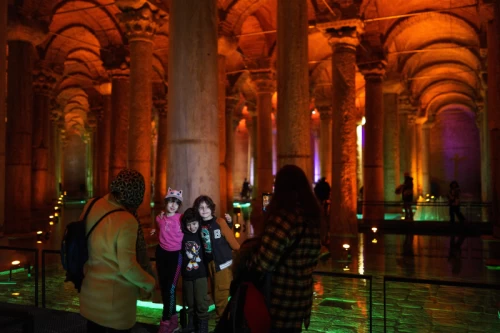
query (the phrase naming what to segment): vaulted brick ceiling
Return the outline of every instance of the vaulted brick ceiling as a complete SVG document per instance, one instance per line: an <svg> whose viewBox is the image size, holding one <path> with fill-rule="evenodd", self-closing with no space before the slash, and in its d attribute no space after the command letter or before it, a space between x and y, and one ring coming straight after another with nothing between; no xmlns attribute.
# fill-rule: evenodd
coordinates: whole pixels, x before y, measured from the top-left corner
<svg viewBox="0 0 500 333"><path fill-rule="evenodd" d="M482 4L482 0L311 0L308 7L309 29L309 62L312 96L317 104L327 103L331 98L331 48L322 32L315 27L316 23L355 17L365 19L365 33L358 53L359 59L369 59L382 51L388 61L387 82L393 86L399 86L408 91L414 103L419 105L424 115L437 112L448 104L457 103L471 109L480 97L478 91L481 86L480 75L484 68L479 49L484 48L485 19L489 14L488 8ZM127 43L117 15L120 11L114 0L92 0L84 1L62 0L9 0L10 4L21 4L20 13L44 22L48 25L50 33L39 47L40 55L57 71L62 75L54 96L64 110L64 118L84 127L86 121L82 110L88 110L98 93L95 87L108 79L102 60L104 52L113 53L117 46ZM230 76L236 76L234 90L239 90L244 97L252 102L255 97L254 85L246 71L276 61L277 0L218 0L220 18L219 29L221 35L236 37L237 47L227 55L226 69ZM168 85L168 20L157 33L154 42L154 83L159 86ZM364 104L364 79L359 73L356 79L357 93L357 106L362 108ZM159 7L168 16L168 0L149 0L152 4ZM118 0L130 4L140 5L147 0Z"/></svg>

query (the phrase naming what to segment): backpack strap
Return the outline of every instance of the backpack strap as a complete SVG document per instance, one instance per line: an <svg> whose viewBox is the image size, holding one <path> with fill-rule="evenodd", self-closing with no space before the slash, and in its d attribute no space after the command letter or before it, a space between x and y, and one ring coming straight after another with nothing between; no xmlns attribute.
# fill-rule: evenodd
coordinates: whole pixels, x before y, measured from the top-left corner
<svg viewBox="0 0 500 333"><path fill-rule="evenodd" d="M108 212L105 214L95 223L87 234L86 237L87 242L90 235L92 232L103 219L109 215L115 212L124 211L125 211L124 209L120 208L121 209L116 209Z"/></svg>
<svg viewBox="0 0 500 333"><path fill-rule="evenodd" d="M100 198L101 197L97 197L93 200L92 200L89 206L85 212L84 216L82 220L85 221L86 221L88 215L90 211L93 206Z"/></svg>

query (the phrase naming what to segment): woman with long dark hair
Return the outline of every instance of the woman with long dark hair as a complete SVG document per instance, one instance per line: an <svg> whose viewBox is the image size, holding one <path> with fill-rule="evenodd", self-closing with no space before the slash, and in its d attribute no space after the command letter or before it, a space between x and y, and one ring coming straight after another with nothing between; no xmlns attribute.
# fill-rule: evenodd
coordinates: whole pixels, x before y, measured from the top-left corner
<svg viewBox="0 0 500 333"><path fill-rule="evenodd" d="M303 322L306 328L309 326L311 312L313 292L313 285L312 274L317 264L320 251L320 208L305 173L298 167L294 165L286 165L277 172L274 193L265 216L265 228L258 251L252 256L251 269L257 272L263 280L266 275L272 274L271 280L269 309L271 317L272 332L301 332Z"/></svg>

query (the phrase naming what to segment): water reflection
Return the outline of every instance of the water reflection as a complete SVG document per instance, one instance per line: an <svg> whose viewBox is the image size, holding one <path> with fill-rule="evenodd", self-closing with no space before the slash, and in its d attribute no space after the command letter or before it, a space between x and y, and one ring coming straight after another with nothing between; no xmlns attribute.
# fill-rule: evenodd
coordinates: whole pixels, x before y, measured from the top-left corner
<svg viewBox="0 0 500 333"><path fill-rule="evenodd" d="M453 234L450 238L449 252L448 257L448 261L451 265L452 269L452 275L456 275L460 274L462 267L462 259L461 257L462 245L465 239L465 234L461 234L457 236Z"/></svg>

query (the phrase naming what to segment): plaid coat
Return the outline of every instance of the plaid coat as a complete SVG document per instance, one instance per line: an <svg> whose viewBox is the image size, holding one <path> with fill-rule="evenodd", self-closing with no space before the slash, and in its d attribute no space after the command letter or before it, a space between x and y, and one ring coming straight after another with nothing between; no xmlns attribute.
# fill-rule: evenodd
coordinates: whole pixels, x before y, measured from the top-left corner
<svg viewBox="0 0 500 333"><path fill-rule="evenodd" d="M301 329L303 321L307 329L309 325L313 295L313 285L312 274L317 264L320 251L320 238L319 221L308 221L303 215L299 208L293 213L288 213L284 211L280 211L275 214L270 214L267 220L265 230L261 239L261 244L258 251L252 256L251 267L262 273L272 272L270 312L272 321L272 327L281 329L286 328ZM300 235L304 227L306 228L300 241L293 251L281 262L281 257Z"/></svg>

